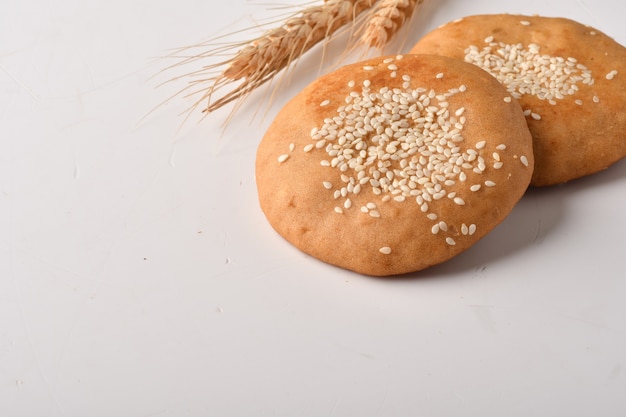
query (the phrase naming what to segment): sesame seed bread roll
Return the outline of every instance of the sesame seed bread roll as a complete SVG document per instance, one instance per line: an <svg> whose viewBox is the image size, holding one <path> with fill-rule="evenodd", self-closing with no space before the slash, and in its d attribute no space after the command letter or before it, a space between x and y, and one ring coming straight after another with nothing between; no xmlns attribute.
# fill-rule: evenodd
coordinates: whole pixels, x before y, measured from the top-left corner
<svg viewBox="0 0 626 417"><path fill-rule="evenodd" d="M381 57L345 66L312 82L280 111L259 144L256 161L256 178L260 205L269 222L276 231L300 250L326 263L371 276L389 276L417 271L448 260L473 245L506 217L528 187L533 169L532 139L520 106L494 78L473 65L441 56L407 55Z"/></svg>
<svg viewBox="0 0 626 417"><path fill-rule="evenodd" d="M468 16L448 23L430 32L417 42L410 52L438 54L464 60L486 70L500 81L522 105L534 142L535 166L531 186L547 186L562 183L601 171L626 156L626 115L624 111L626 86L626 48L599 30L565 18L500 14Z"/></svg>

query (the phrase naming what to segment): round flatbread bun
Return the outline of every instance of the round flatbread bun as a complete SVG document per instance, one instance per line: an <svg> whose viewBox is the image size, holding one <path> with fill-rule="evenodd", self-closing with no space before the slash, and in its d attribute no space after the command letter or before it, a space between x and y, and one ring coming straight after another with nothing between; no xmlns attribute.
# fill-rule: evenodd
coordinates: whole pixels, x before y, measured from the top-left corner
<svg viewBox="0 0 626 417"><path fill-rule="evenodd" d="M256 178L260 205L269 222L278 233L302 251L332 265L372 276L396 275L420 270L447 260L470 247L505 218L527 189L533 170L532 139L520 106L495 79L475 66L448 57L421 55L381 57L345 66L317 79L286 104L269 127L258 147L256 163Z"/></svg>
<svg viewBox="0 0 626 417"><path fill-rule="evenodd" d="M431 53L460 59L478 66L496 77L522 105L534 142L535 168L531 185L544 186L562 183L601 171L626 156L626 113L623 109L626 103L626 48L598 30L568 19L551 17L497 14L468 16L444 25L427 34L411 49L410 53Z"/></svg>

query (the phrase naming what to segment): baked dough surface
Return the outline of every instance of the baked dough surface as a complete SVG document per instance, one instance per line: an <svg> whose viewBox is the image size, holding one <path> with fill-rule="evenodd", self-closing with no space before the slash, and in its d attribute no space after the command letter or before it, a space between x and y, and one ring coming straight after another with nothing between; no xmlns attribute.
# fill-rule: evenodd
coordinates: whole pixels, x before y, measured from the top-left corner
<svg viewBox="0 0 626 417"><path fill-rule="evenodd" d="M256 178L260 205L269 222L278 233L302 251L329 264L368 275L385 276L417 271L449 259L473 245L506 217L528 187L533 169L532 139L520 106L495 79L475 66L450 58L430 54L381 57L345 66L314 81L280 111L259 144L256 161Z"/></svg>
<svg viewBox="0 0 626 417"><path fill-rule="evenodd" d="M438 54L464 60L485 69L501 81L520 102L526 113L526 118L534 140L535 171L530 185L541 186L554 185L601 171L626 156L626 48L599 30L565 18L501 14L468 16L448 23L430 32L417 42L410 52Z"/></svg>

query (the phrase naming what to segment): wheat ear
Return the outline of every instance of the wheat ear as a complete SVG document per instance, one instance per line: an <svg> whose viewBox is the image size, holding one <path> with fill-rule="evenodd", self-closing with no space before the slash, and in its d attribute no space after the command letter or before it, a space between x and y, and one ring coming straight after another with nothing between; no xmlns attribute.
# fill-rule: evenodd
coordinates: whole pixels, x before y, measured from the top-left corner
<svg viewBox="0 0 626 417"><path fill-rule="evenodd" d="M322 41L327 41L340 29L356 19L366 9L371 8L376 0L326 0L323 4L306 8L287 17L279 27L268 30L258 37L248 42L227 45L207 50L199 54L188 56L178 63L169 68L184 64L195 63L200 60L214 56L226 54L239 48L230 58L176 78L188 78L189 84L175 95L193 96L197 98L188 110L189 114L201 105L205 113L210 113L233 101L237 102L236 108L255 89L274 78L279 72L288 67L314 46ZM219 96L225 88L229 90Z"/></svg>
<svg viewBox="0 0 626 417"><path fill-rule="evenodd" d="M398 32L411 18L424 0L379 0L374 7L369 10L364 17L365 24L363 24L359 39L359 44L368 48L373 48L381 50Z"/></svg>

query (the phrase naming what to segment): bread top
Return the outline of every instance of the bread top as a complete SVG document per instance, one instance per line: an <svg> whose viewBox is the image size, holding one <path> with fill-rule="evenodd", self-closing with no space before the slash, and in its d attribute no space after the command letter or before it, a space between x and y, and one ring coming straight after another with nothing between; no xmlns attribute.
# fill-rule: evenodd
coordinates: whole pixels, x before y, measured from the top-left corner
<svg viewBox="0 0 626 417"><path fill-rule="evenodd" d="M448 23L430 32L417 42L410 52L438 54L464 60L485 69L506 86L510 93L521 102L534 141L535 169L531 184L537 186L558 184L603 170L626 155L626 112L624 112L626 84L626 48L598 30L566 18L502 14L468 16Z"/></svg>
<svg viewBox="0 0 626 417"><path fill-rule="evenodd" d="M494 78L475 66L446 57L430 55L382 56L346 66L316 80L290 101L278 114L259 144L256 162L256 177L260 205L268 220L277 232L302 251L327 263L368 275L385 276L417 271L449 259L471 246L505 218L528 187L533 168L532 142L521 107Z"/></svg>

